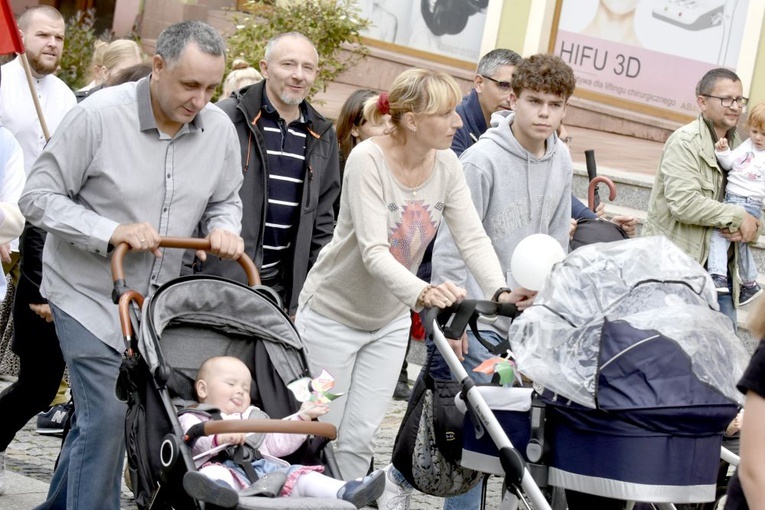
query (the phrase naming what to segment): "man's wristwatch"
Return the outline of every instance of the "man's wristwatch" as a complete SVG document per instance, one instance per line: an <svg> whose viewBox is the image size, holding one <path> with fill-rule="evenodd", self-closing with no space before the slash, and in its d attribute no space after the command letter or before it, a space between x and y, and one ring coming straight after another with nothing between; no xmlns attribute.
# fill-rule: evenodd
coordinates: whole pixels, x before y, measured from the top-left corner
<svg viewBox="0 0 765 510"><path fill-rule="evenodd" d="M503 293L507 292L508 293L512 292L513 291L509 288L505 287L500 287L494 294L491 299L491 301L498 301L499 296Z"/></svg>

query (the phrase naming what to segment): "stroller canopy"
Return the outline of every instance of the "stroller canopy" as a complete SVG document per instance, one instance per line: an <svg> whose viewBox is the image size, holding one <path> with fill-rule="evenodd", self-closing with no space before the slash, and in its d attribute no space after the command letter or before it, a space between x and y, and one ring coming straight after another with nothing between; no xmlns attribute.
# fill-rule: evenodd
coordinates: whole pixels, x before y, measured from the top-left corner
<svg viewBox="0 0 765 510"><path fill-rule="evenodd" d="M515 320L509 331L509 338L520 372L550 391L585 407L607 410L629 410L692 406L724 405L740 402L741 396L735 386L748 362L749 356L726 316L718 312L715 289L706 271L671 242L662 237L650 237L603 244L595 244L579 248L554 267L532 306Z"/></svg>
<svg viewBox="0 0 765 510"><path fill-rule="evenodd" d="M285 384L306 375L302 360L296 353L304 353L303 343L290 320L273 301L257 290L234 282L211 276L195 275L174 280L164 285L143 304L139 349L153 374L162 361L163 355L174 357L173 366L193 368L188 375L193 379L196 369L208 356L223 354L215 351L216 336L208 340L205 335L205 331L213 331L230 338L245 337L256 337L262 339L274 367ZM171 347L164 341L163 336L167 328L180 328L188 338L174 340Z"/></svg>

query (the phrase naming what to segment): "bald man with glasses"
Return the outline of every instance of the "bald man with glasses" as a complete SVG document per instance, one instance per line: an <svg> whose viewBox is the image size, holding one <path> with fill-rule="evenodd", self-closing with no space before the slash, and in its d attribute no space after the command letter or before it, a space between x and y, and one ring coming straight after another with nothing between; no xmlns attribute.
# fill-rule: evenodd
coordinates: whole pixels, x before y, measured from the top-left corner
<svg viewBox="0 0 765 510"><path fill-rule="evenodd" d="M664 235L705 267L708 261L710 240L715 229L731 242L727 277L731 285L730 293L718 293L719 310L729 317L735 331L741 283L738 274L738 250L735 246L736 241L752 242L758 237L760 222L740 205L722 203L725 187L725 175L715 156L714 145L719 139L726 138L732 150L742 142L735 128L749 99L743 97L743 85L736 73L724 68L708 70L696 87L697 103L701 111L698 118L675 131L665 144L650 199L644 235Z"/></svg>

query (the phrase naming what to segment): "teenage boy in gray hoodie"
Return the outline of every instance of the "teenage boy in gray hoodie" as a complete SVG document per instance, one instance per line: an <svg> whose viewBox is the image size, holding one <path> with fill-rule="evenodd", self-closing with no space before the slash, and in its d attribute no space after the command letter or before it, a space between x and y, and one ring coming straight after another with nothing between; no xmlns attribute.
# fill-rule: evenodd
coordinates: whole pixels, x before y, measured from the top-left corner
<svg viewBox="0 0 765 510"><path fill-rule="evenodd" d="M565 115L568 102L576 83L572 69L560 57L544 54L537 54L521 61L513 74L510 100L513 110L493 113L490 129L460 157L472 199L507 277L507 284L510 289L518 286L510 270L510 260L516 246L523 238L536 233L549 234L568 252L573 165L569 150L556 133ZM462 259L447 228L443 224L437 236L433 253L432 282L437 284L449 280L467 289L469 299L484 299L484 295ZM493 355L468 331L467 336L450 343L470 375L478 382L490 382L490 377L471 370ZM444 510L480 508L480 483L473 491L445 500ZM495 345L508 336L509 321L500 319L492 324L478 323L481 336ZM431 375L440 378L451 378L449 370L439 353L429 345L431 357ZM530 293L532 297L516 304L522 309L531 305L536 293Z"/></svg>
<svg viewBox="0 0 765 510"><path fill-rule="evenodd" d="M460 157L473 201L507 276L508 288L518 286L510 271L510 260L517 243L531 234L541 233L551 235L568 251L573 165L569 150L555 133L565 116L568 100L576 87L573 70L557 56L538 54L525 59L517 66L512 82L511 102L513 111L498 112L493 115L490 129ZM433 255L433 283L449 280L466 287L470 298L482 299L483 295L461 258L448 229L442 228L437 237ZM469 334L469 344L453 345L469 372L491 354ZM492 325L484 324L480 328L493 344L507 336L509 321L500 321ZM531 305L532 297L525 305ZM478 378L480 374L470 373Z"/></svg>

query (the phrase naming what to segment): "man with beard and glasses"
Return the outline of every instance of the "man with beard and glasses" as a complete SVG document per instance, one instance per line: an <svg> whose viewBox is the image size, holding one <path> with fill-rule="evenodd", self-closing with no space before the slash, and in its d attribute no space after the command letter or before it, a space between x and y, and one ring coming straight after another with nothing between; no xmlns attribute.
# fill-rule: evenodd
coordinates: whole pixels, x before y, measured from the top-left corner
<svg viewBox="0 0 765 510"><path fill-rule="evenodd" d="M340 189L338 143L332 124L314 109L306 100L318 72L318 55L313 43L301 33L293 32L276 36L267 43L260 70L265 80L245 88L217 104L233 121L240 141L244 180L240 193L243 205L242 236L245 241L245 251L257 264L263 284L278 291L285 308L291 316L295 314L299 295L308 272L322 247L331 239L334 226L333 206ZM198 270L246 282L244 273L235 262L209 257Z"/></svg>
<svg viewBox="0 0 765 510"><path fill-rule="evenodd" d="M22 236L20 251L18 240L0 247L5 271L15 275L19 252L24 255L19 266L20 274L12 278L17 287L13 305L14 335L12 349L19 357L20 370L17 382L5 389L0 396L0 415L4 417L0 424L0 493L5 464L5 450L17 432L37 413L54 404L51 410L39 417L57 417L60 431L70 408L66 402L65 386L61 386L60 397L55 394L62 381L64 363L47 302L39 293L42 269L41 261L45 232L28 224ZM65 23L61 14L53 7L43 5L29 8L17 20L29 62L35 89L49 132L53 134L67 112L76 105L75 95L66 84L53 74L57 70L62 54L65 32ZM37 114L20 57L0 67L0 123L12 133L22 148L25 174L28 174L47 142ZM51 420L47 420L47 426L57 424Z"/></svg>

